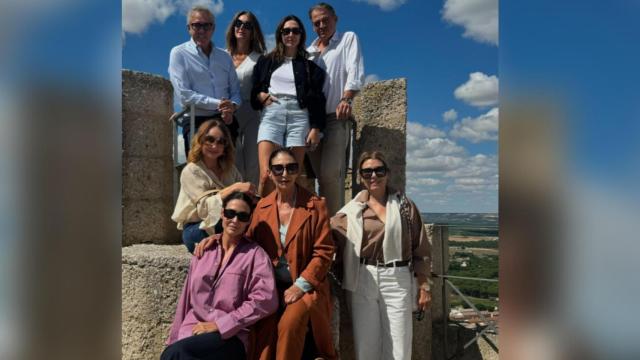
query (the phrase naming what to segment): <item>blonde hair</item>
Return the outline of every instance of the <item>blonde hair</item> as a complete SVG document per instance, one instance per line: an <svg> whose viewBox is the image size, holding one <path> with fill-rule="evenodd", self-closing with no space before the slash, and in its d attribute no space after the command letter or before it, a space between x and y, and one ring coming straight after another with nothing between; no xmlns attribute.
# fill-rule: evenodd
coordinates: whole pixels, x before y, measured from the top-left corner
<svg viewBox="0 0 640 360"><path fill-rule="evenodd" d="M204 138L212 128L216 127L220 129L226 141L223 153L218 159L218 162L225 176L233 167L235 162L235 147L232 141L229 130L222 120L214 119L204 121L201 125L191 141L191 148L189 152L188 161L189 162L195 163L202 160L203 156L202 152L203 142Z"/></svg>

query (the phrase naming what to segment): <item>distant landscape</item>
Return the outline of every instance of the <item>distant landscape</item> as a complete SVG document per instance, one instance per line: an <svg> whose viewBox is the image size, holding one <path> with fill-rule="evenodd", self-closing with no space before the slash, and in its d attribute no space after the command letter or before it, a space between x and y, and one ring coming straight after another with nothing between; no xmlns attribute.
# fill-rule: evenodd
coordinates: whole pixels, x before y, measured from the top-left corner
<svg viewBox="0 0 640 360"><path fill-rule="evenodd" d="M498 279L499 246L498 213L421 213L424 222L443 225L447 225L449 229L449 253L450 259L448 275L490 279ZM471 280L451 279L452 283L458 287L464 295L470 297L475 306L480 310L495 310L498 306L498 282L484 282ZM461 306L465 308L470 307L455 295L451 295L451 308Z"/></svg>

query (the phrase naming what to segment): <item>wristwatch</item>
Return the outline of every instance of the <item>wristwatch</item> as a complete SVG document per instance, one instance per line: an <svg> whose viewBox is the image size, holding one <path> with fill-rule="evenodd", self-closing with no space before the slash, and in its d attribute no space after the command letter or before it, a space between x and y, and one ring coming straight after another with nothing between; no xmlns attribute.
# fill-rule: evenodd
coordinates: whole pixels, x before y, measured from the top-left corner
<svg viewBox="0 0 640 360"><path fill-rule="evenodd" d="M349 105L351 106L353 101L353 98L344 97L340 99L340 101L344 101L345 102Z"/></svg>

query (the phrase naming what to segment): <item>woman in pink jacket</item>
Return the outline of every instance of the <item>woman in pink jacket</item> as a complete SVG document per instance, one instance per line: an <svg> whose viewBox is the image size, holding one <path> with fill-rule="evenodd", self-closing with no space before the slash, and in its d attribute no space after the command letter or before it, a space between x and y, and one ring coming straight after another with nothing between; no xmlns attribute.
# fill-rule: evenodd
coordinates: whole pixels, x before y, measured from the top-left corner
<svg viewBox="0 0 640 360"><path fill-rule="evenodd" d="M222 221L223 233L214 236L213 246L209 247L200 258L193 256L189 271L179 302L167 342L168 346L161 356L161 360L196 359L245 359L249 326L262 318L275 312L278 305L273 269L270 259L266 253L260 246L243 236L250 221L252 209L252 199L243 192L233 192L223 200Z"/></svg>

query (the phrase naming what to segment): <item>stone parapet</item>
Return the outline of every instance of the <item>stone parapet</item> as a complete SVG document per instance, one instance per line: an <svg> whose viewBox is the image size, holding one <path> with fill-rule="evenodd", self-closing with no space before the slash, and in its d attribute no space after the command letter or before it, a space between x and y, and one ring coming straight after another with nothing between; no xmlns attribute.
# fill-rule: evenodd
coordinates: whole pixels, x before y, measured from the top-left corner
<svg viewBox="0 0 640 360"><path fill-rule="evenodd" d="M179 233L170 218L173 208L173 190L172 125L168 120L173 111L173 89L169 81L159 76L138 72L122 70L122 131L123 157L122 161L123 171L123 224L122 245L142 243L170 244L179 242Z"/></svg>
<svg viewBox="0 0 640 360"><path fill-rule="evenodd" d="M353 144L353 158L352 168L357 169L357 160L362 152L376 150L382 151L385 155L392 175L389 179L389 185L404 192L406 180L405 176L406 162L406 134L407 112L406 79L401 78L370 83L366 85L355 99L353 113L356 120L355 133ZM352 188L354 194L362 189L356 182L357 171L352 174Z"/></svg>

